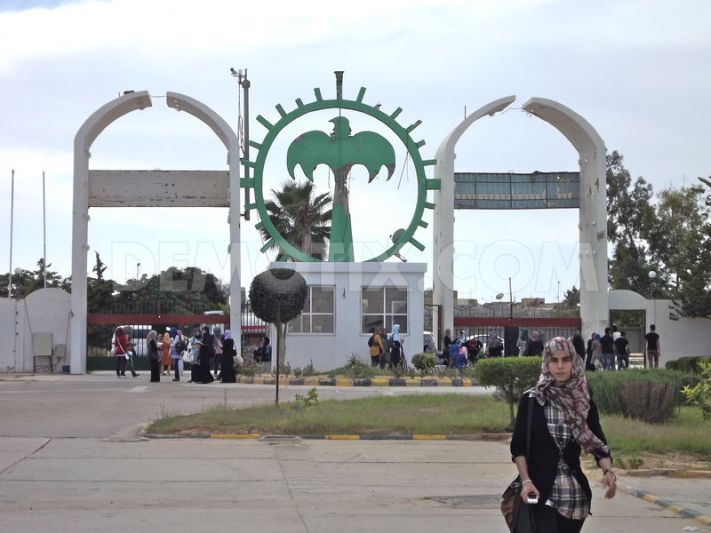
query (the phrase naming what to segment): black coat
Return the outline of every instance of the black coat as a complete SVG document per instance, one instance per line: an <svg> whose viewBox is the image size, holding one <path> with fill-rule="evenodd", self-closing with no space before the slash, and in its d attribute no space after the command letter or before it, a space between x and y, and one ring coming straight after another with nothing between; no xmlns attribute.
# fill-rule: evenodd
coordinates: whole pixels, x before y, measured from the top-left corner
<svg viewBox="0 0 711 533"><path fill-rule="evenodd" d="M526 442L528 402L533 402L530 451L527 459L528 471L531 479L541 494L541 501L545 502L550 495L556 475L560 452L548 429L543 408L536 399L524 393L519 403L517 417L510 447L512 458L526 455ZM590 503L592 495L589 483L581 468L580 461L581 447L572 437L561 454L574 476L580 484ZM590 429L602 442L607 443L605 436L600 425L597 407L591 399L587 422ZM599 450L594 453L596 461L609 455Z"/></svg>

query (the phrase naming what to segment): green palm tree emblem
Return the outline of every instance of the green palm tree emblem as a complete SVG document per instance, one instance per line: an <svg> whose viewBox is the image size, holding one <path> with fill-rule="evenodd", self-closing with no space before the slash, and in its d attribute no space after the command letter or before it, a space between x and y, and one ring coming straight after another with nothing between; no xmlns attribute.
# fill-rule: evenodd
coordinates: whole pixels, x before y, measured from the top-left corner
<svg viewBox="0 0 711 533"><path fill-rule="evenodd" d="M267 210L264 195L264 166L270 149L279 133L293 121L309 113L331 109L336 109L339 115L332 119L333 129L331 134L316 130L303 133L288 146L286 162L288 174L293 178L296 167L300 166L306 177L313 182L313 173L318 165L325 164L334 172L335 182L331 220L329 261L353 262L354 258L347 178L353 165L364 165L368 171L370 183L385 166L388 181L395 171L395 153L392 145L380 134L368 131L352 134L349 119L341 115L343 111L354 111L370 116L385 125L404 145L417 177L417 199L412 217L407 227L397 231L393 227L393 243L384 252L366 261L383 261L396 254L407 242L422 251L425 247L413 237L416 229L428 226L422 219L424 209L434 209L434 204L427 201L427 191L440 189L440 180L426 178L425 167L435 165L435 159L423 160L419 151L426 141L415 141L410 134L422 122L418 121L407 127L401 126L396 119L403 109L398 108L388 115L377 106L370 106L364 103L365 88L361 87L356 100L342 99L342 73L337 72L337 95L335 99L325 100L319 88L313 90L317 100L306 104L300 99L296 99L296 108L287 113L280 104L275 107L281 118L274 124L259 114L257 119L268 131L261 143L250 141L250 146L259 151L255 161L241 160L244 165L254 169L254 178L241 179L241 186L254 189L255 202L245 205L245 210L257 209L261 220L256 226L259 231L270 236L260 251L278 247L281 254L298 261L320 261L323 257L316 257L285 237L283 228L277 228Z"/></svg>
<svg viewBox="0 0 711 533"><path fill-rule="evenodd" d="M352 167L357 164L365 165L369 173L369 183L373 180L383 166L387 168L387 180L391 178L395 169L395 152L390 143L379 134L367 131L351 136L351 130L348 118L340 116L331 120L334 126L333 132L330 136L320 131L310 131L301 135L290 144L287 153L287 168L291 177L295 179L294 172L296 166L300 166L308 179L313 182L313 172L318 164L325 164L330 167L334 174L335 188L334 192L329 254L329 261L353 261L353 241L348 197L347 178Z"/></svg>

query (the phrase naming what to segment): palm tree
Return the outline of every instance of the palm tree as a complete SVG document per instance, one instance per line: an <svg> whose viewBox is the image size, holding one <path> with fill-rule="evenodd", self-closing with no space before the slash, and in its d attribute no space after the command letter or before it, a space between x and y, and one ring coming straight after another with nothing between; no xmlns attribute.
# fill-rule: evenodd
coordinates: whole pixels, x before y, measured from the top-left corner
<svg viewBox="0 0 711 533"><path fill-rule="evenodd" d="M314 196L313 191L313 183L307 182L302 185L295 183L285 182L281 191L271 190L276 200L266 201L265 206L272 223L280 234L290 243L302 251L318 259L324 259L326 255L326 241L330 239L332 209L324 210L333 200L328 193ZM279 250L277 261L284 261L288 256L283 250ZM268 232L262 227L260 231L265 241L270 238ZM279 248L275 242L270 249Z"/></svg>

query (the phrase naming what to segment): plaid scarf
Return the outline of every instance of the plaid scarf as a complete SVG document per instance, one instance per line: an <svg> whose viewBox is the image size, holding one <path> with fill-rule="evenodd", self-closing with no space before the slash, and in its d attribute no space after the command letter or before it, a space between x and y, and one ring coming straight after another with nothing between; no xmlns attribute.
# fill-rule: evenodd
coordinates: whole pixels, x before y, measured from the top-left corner
<svg viewBox="0 0 711 533"><path fill-rule="evenodd" d="M545 344L541 373L538 381L531 392L541 406L549 401L561 410L565 419L571 430L574 438L584 450L591 453L595 450L601 450L605 455L609 455L609 448L588 428L587 419L590 407L590 396L582 358L578 357L570 341L562 337L555 337ZM553 352L562 351L572 357L572 371L570 379L563 383L556 382L548 367Z"/></svg>

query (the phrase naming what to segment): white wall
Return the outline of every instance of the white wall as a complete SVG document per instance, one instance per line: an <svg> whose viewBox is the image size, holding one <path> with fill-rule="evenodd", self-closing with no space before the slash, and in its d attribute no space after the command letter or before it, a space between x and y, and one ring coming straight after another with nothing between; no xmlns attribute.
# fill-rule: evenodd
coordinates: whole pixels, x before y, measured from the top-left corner
<svg viewBox="0 0 711 533"><path fill-rule="evenodd" d="M69 331L70 295L61 289L49 288L33 292L24 299L14 300L1 300L0 305L0 335L9 342L0 343L0 372L21 372L33 372L32 333L52 333L54 348L58 345L67 345L67 338ZM59 361L54 357L54 372L61 372L61 364L69 364L67 360Z"/></svg>
<svg viewBox="0 0 711 533"><path fill-rule="evenodd" d="M4 340L0 345L0 372L15 372L17 367L17 362L15 346L16 342L16 316L17 300L11 299L2 299L0 302L0 337Z"/></svg>
<svg viewBox="0 0 711 533"><path fill-rule="evenodd" d="M306 366L312 361L315 368L324 371L343 366L351 354L356 353L365 361L370 361L367 341L370 335L361 332L361 287L395 286L408 288L408 317L407 334L403 335L405 353L409 361L414 354L421 352L424 323L424 275L427 265L423 263L323 263L272 263L269 268L294 268L303 275L308 285L335 286L335 314L334 325L335 333L318 335L288 333L286 341L286 359L292 368ZM276 363L276 351L271 362ZM276 338L272 335L271 339L276 346Z"/></svg>
<svg viewBox="0 0 711 533"><path fill-rule="evenodd" d="M609 293L609 305L611 310L644 310L646 315L645 333L649 331L649 325L655 324L657 332L660 336L661 346L660 367L664 366L667 361L675 360L684 356L711 356L711 337L708 333L711 329L711 321L703 318L689 318L681 317L677 320L670 320L671 306L671 300L649 300L635 292L627 290L614 290Z"/></svg>

